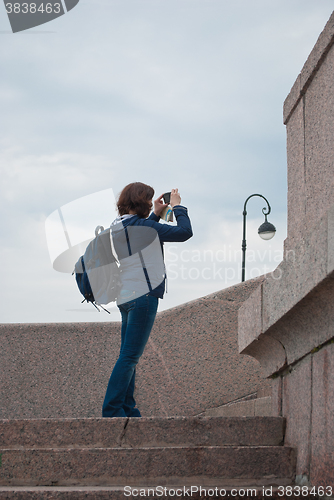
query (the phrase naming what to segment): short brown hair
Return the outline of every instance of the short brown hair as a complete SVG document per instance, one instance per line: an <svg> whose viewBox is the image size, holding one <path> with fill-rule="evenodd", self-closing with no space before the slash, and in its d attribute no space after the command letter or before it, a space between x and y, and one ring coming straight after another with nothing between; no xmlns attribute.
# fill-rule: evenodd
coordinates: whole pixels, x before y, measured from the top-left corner
<svg viewBox="0 0 334 500"><path fill-rule="evenodd" d="M131 211L134 211L139 217L143 218L147 218L149 214L152 207L152 199L154 195L154 189L150 186L147 185L140 182L136 182L129 184L124 188L120 194L118 199L117 204L118 211L120 216L127 214Z"/></svg>

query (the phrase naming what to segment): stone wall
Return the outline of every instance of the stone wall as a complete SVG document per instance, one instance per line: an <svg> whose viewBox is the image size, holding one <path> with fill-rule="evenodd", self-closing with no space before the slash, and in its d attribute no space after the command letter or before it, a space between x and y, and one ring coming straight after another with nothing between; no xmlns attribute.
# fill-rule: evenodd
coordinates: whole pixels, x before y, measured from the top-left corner
<svg viewBox="0 0 334 500"><path fill-rule="evenodd" d="M334 384L334 346L333 341L323 346L318 351L312 352L282 373L273 382L273 414L286 416L288 424L286 429L285 444L298 449L297 464L297 484L308 484L325 487L334 485L333 449L334 437L334 424L333 420L334 408L333 388Z"/></svg>
<svg viewBox="0 0 334 500"><path fill-rule="evenodd" d="M288 177L288 235L285 245L284 259L272 275L262 282L241 307L239 313L239 349L241 353L253 356L259 361L265 375L273 380L272 393L272 414L286 417L286 444L297 448L297 483L318 486L334 486L334 291L334 62L334 12L304 66L284 104L284 120L287 127Z"/></svg>
<svg viewBox="0 0 334 500"><path fill-rule="evenodd" d="M258 362L250 357L240 357L238 353L237 336L237 313L241 304L261 282L261 278L241 284L158 314L150 339L137 368L136 400L144 416L196 415L206 410L257 392L259 387L268 386L261 373ZM103 399L111 370L118 356L120 341L120 322L103 323L21 324L0 324L0 418L100 417Z"/></svg>
<svg viewBox="0 0 334 500"><path fill-rule="evenodd" d="M288 230L287 247L292 248L299 239L303 239L309 228L315 225L333 203L334 181L333 168L334 146L333 136L334 88L334 14L332 14L289 94L285 101L283 115L287 130L288 191Z"/></svg>

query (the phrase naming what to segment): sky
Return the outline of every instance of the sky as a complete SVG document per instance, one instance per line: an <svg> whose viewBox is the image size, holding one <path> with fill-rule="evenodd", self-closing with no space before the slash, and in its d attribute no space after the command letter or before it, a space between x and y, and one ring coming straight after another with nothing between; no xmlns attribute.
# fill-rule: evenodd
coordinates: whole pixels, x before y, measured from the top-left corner
<svg viewBox="0 0 334 500"><path fill-rule="evenodd" d="M117 196L128 182L140 181L152 185L157 196L178 187L192 222L194 236L186 242L165 244L168 290L159 306L160 312L241 282L242 211L245 199L254 192L264 195L272 206L268 219L278 231L271 241L262 241L256 230L264 220L261 210L266 204L257 196L248 202L246 279L273 271L282 259L283 244L287 231L286 132L282 120L283 103L333 9L331 0L90 0L80 0L76 7L64 15L44 25L13 34L4 6L0 6L0 79L1 257L2 266L0 323L84 322L118 320L121 316L113 304L110 315L98 313L91 304L83 304L72 274L53 270L45 227L49 216L57 210L90 195L102 200L105 189ZM102 225L109 225L114 215L106 209L100 219Z"/></svg>

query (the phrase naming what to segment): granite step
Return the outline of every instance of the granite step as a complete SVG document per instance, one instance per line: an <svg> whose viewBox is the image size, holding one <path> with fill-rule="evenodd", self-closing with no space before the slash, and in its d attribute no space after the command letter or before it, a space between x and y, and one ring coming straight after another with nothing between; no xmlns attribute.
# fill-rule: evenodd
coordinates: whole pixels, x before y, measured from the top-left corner
<svg viewBox="0 0 334 500"><path fill-rule="evenodd" d="M295 472L295 453L293 449L282 446L284 437L284 420L280 418L249 418L178 417L174 418L63 419L0 420L0 498L30 498L49 498L37 495L56 495L50 498L68 498L79 499L82 492L89 494L89 488L114 488L115 493L125 486L147 487L166 486L179 487L197 485L209 487L281 485L292 484ZM52 491L32 491L31 487L53 487ZM95 498L104 498L105 490L95 490ZM76 488L69 497L64 488ZM15 489L5 491L3 487L11 487Z"/></svg>
<svg viewBox="0 0 334 500"><path fill-rule="evenodd" d="M197 500L204 498L232 498L236 500L243 500L250 497L254 500L263 500L263 498L269 498L272 500L290 500L297 497L290 494L282 494L282 490L275 487L261 487L259 488L245 485L234 488L229 487L213 489L197 486L178 488L180 487L160 487L153 492L151 488L142 488L138 487L125 490L123 487L55 487L0 487L0 500L122 500L129 498L143 497L172 499L179 498L190 498ZM304 493L302 499L309 500L317 500L321 498L316 495L308 495Z"/></svg>
<svg viewBox="0 0 334 500"><path fill-rule="evenodd" d="M122 418L42 419L0 420L0 448L6 449L41 448L79 448L152 447L230 446L277 446L282 444L284 439L284 419L279 417L172 417L166 418L144 417L142 418Z"/></svg>
<svg viewBox="0 0 334 500"><path fill-rule="evenodd" d="M164 485L168 482L173 485L196 484L196 482L207 485L215 486L234 483L239 480L246 484L261 485L269 478L275 485L291 484L294 472L294 452L291 448L274 446L268 447L225 447L213 446L211 447L200 447L122 448L46 449L0 450L2 457L2 465L0 469L0 486L29 486L55 485L64 486L119 486L132 485L149 486Z"/></svg>

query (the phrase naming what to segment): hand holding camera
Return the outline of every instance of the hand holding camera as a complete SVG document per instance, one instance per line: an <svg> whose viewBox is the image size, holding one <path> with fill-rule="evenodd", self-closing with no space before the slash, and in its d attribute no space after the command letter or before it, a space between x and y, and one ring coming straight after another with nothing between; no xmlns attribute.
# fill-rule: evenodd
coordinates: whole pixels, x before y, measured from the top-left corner
<svg viewBox="0 0 334 500"><path fill-rule="evenodd" d="M173 222L173 214L172 209L168 206L169 204L172 208L176 205L179 205L181 201L181 197L177 189L172 189L171 192L167 192L158 197L154 202L154 212L155 214L168 222Z"/></svg>
<svg viewBox="0 0 334 500"><path fill-rule="evenodd" d="M181 201L181 197L179 193L177 187L176 189L172 189L171 193L169 193L170 195L170 200L169 202L172 208L176 205L180 205Z"/></svg>

